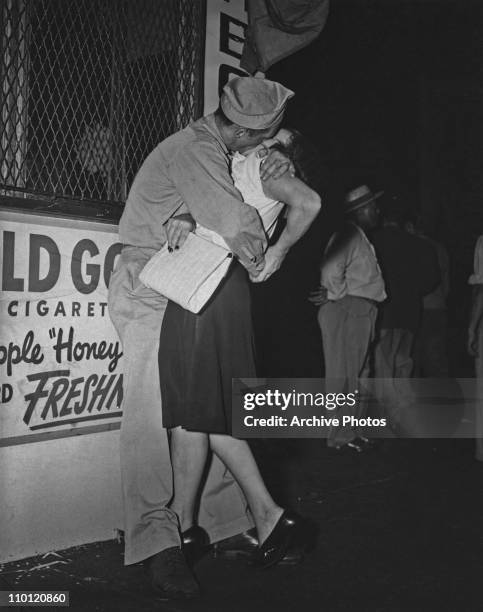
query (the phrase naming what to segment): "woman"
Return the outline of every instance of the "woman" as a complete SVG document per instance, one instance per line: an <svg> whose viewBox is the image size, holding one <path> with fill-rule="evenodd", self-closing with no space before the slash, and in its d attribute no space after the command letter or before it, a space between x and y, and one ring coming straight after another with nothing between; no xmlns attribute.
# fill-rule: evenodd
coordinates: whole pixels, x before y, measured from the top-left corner
<svg viewBox="0 0 483 612"><path fill-rule="evenodd" d="M161 388L163 400L163 424L177 441L176 447L188 448L189 452L180 456L172 452L174 491L171 508L178 515L184 543L202 539L202 530L195 526L195 513L200 484L205 467L209 448L223 461L243 490L256 526L259 543L255 563L264 567L278 563L292 547L304 547L307 536L305 521L296 515L285 511L274 502L266 488L248 444L231 436L231 408L232 378L256 376L254 358L248 275L240 263L234 262L224 280L206 307L197 316L170 301L165 312L161 334L159 358ZM271 234L281 210L287 205L286 225L278 240L265 254L265 267L253 281L258 282L265 280L278 269L291 246L304 234L320 209L320 197L299 179L289 175L262 182L260 178L260 161L255 150L234 155L232 169L233 180L246 202L257 208L267 233ZM279 130L276 140L290 147L298 137L286 130ZM222 238L200 226L198 232L218 243L223 243Z"/></svg>

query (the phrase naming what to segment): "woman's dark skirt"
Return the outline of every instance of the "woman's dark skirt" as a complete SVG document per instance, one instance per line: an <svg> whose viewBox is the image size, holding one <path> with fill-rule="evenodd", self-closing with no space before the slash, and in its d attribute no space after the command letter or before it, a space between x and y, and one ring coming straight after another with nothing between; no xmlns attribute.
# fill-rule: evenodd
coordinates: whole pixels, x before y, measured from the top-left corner
<svg viewBox="0 0 483 612"><path fill-rule="evenodd" d="M170 428L180 426L188 430L215 433L231 434L232 378L256 376L250 297L247 273L239 263L234 262L225 278L205 308L197 315L169 300L163 319L160 341L159 363L164 428Z"/></svg>

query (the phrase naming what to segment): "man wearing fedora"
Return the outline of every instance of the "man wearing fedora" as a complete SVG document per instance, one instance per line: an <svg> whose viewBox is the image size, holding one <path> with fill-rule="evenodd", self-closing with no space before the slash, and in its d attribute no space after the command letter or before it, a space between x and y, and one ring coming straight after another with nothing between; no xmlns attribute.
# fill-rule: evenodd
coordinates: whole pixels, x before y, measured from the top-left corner
<svg viewBox="0 0 483 612"><path fill-rule="evenodd" d="M225 86L220 99L220 107L216 113L202 118L160 143L144 161L132 185L119 226L120 241L125 244L109 285L109 313L122 341L124 354L124 396L120 446L125 538L125 565L145 562L153 588L167 598L191 598L198 595L199 588L182 552L196 545L197 525L180 534L178 516L168 507L173 494L171 456L190 464L190 450L176 441L169 450L167 431L162 427L162 407L158 365L158 356L160 332L167 301L165 297L143 286L139 280L139 274L151 256L167 242L171 248L178 248L193 226L192 219L223 237L235 255L252 275L256 276L264 266L265 234L257 211L243 202L230 175L230 153L249 146L255 147L278 130L288 100L294 93L276 82L250 77L236 77ZM236 482L217 457L214 456L201 499L198 521L214 543L250 529L254 525L247 513L247 502ZM292 166L283 154L275 151L264 161L260 178L278 177Z"/></svg>
<svg viewBox="0 0 483 612"><path fill-rule="evenodd" d="M321 329L325 364L325 375L331 392L353 392L358 389L358 380L369 376L369 355L374 336L377 313L377 304L386 299L384 283L374 250L365 233L377 226L379 211L376 202L383 192L374 193L364 184L346 193L344 205L345 223L341 230L333 234L325 251L321 265L321 284L324 297L312 298L313 302L319 305L318 321ZM365 410L363 402L356 402L353 407L345 406L332 416L339 416L339 426L330 426L327 443L329 447L359 453L369 449L371 445L370 441L359 434L356 425L342 425L342 416L361 418Z"/></svg>

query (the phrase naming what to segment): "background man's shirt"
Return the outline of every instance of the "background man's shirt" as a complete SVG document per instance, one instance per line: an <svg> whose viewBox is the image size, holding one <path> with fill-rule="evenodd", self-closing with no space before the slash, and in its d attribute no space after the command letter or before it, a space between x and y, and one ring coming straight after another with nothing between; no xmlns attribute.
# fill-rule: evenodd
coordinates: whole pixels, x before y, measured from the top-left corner
<svg viewBox="0 0 483 612"><path fill-rule="evenodd" d="M327 298L333 301L341 299L346 295L371 299L381 303L386 297L384 283L374 250L363 230L353 223L348 223L344 230L333 235L326 249L321 266L321 285L328 289Z"/></svg>

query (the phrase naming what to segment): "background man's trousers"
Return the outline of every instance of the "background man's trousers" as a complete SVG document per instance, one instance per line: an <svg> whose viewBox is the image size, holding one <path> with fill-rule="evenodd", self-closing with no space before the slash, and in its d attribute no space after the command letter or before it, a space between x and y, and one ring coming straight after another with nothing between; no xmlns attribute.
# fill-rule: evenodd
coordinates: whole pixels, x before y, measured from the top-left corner
<svg viewBox="0 0 483 612"><path fill-rule="evenodd" d="M374 359L375 391L383 412L388 419L389 424L395 433L408 435L417 433L417 424L412 422L413 416L410 408L414 402L414 396L411 386L411 378L413 371L413 360L412 356L414 340L414 333L407 329L397 328L383 328L379 332L377 341L374 350Z"/></svg>
<svg viewBox="0 0 483 612"><path fill-rule="evenodd" d="M167 433L162 424L161 398L158 363L158 354L161 325L167 301L164 297L144 287L138 279L138 274L153 253L151 249L124 247L109 286L109 312L123 345L124 396L120 443L122 486L123 490L125 542L125 565L136 563L172 546L180 546L177 518L167 507L172 495L172 474ZM247 503L239 487L219 459L214 456L202 495L198 523L207 530L213 543L251 528L253 524L247 513Z"/></svg>
<svg viewBox="0 0 483 612"><path fill-rule="evenodd" d="M357 297L347 295L340 300L327 302L319 308L318 321L321 328L325 363L325 377L328 381L327 392L353 392L358 389L358 379L368 378L370 365L369 360L371 346L374 336L377 307L372 301ZM334 412L333 417L339 417L339 427L331 426L328 433L328 446L333 447L342 446L353 439L358 435L356 429L350 426L342 426L342 416L352 416L358 418L364 416L366 408L363 402L357 401L353 407L345 406Z"/></svg>

